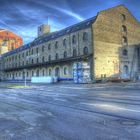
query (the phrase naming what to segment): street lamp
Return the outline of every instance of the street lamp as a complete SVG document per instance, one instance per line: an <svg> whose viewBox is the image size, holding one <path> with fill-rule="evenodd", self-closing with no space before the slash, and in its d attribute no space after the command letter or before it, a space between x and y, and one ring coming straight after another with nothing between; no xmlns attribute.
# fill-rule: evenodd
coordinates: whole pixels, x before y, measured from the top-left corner
<svg viewBox="0 0 140 140"><path fill-rule="evenodd" d="M26 69L24 69L24 86L26 87L27 86L26 77Z"/></svg>

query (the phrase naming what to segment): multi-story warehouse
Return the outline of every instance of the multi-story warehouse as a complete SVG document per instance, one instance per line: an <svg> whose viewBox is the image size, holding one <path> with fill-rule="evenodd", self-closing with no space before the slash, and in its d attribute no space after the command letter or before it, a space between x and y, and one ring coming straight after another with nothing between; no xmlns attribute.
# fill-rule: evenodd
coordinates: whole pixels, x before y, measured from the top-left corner
<svg viewBox="0 0 140 140"><path fill-rule="evenodd" d="M23 46L23 41L21 37L20 37L14 33L10 31L4 29L0 29L0 55L4 54L5 53L15 49L21 46L22 44Z"/></svg>
<svg viewBox="0 0 140 140"><path fill-rule="evenodd" d="M57 76L62 80L73 79L74 68L74 64L78 62L86 62L90 66L89 75L91 80L94 80L102 78L118 77L119 78L131 78L138 77L140 69L139 61L140 59L140 53L138 45L140 42L140 24L135 18L129 11L129 10L122 5L102 11L97 14L97 16L62 30L57 32L51 33L47 33L43 35L40 33L43 28L39 28L39 37L30 43L3 55L1 60L3 64L4 79L9 80L15 79L20 80L24 79L25 74L28 80L35 76ZM49 27L46 27L47 32L49 31Z"/></svg>

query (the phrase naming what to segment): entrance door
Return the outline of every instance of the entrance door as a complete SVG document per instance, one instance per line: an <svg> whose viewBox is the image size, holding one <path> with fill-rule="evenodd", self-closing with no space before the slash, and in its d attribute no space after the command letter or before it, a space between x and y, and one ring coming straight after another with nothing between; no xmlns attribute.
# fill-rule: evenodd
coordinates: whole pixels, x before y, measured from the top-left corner
<svg viewBox="0 0 140 140"><path fill-rule="evenodd" d="M123 68L123 78L129 78L129 69L127 65L126 64Z"/></svg>
<svg viewBox="0 0 140 140"><path fill-rule="evenodd" d="M58 66L55 70L55 75L56 77L60 77L60 68Z"/></svg>

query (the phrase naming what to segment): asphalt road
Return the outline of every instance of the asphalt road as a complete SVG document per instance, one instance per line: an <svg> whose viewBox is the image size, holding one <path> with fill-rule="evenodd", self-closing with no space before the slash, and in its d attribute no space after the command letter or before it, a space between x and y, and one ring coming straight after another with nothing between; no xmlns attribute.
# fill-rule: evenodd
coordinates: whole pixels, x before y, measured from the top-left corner
<svg viewBox="0 0 140 140"><path fill-rule="evenodd" d="M132 86L114 85L74 85L70 84L64 85L65 84L53 85L44 85L36 86L34 85L29 88L25 89L18 89L12 88L7 84L1 82L0 91L0 140L139 140L140 138L140 85L135 86L131 85Z"/></svg>

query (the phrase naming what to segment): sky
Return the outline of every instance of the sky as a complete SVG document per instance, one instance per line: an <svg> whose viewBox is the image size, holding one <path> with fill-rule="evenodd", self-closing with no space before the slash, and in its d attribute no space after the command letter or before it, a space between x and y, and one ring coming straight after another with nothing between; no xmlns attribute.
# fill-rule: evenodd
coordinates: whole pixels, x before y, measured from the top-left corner
<svg viewBox="0 0 140 140"><path fill-rule="evenodd" d="M118 5L123 4L129 9L136 18L140 21L140 1L138 0L0 0L0 16L1 14L0 23L0 28L10 30L21 36L23 39L25 44L32 41L33 40L37 37L37 27L42 24L46 24L48 23L51 25L52 31L57 31L62 29L71 25L87 19L96 15L99 11L107 9Z"/></svg>

